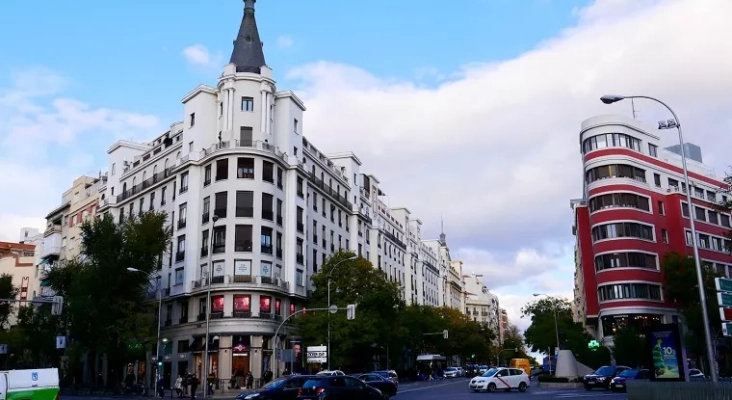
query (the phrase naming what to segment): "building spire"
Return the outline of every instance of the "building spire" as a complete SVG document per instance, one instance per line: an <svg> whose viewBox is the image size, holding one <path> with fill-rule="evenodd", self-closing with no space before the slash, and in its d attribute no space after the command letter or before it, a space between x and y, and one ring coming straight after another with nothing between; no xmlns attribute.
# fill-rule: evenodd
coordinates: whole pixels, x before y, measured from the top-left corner
<svg viewBox="0 0 732 400"><path fill-rule="evenodd" d="M230 63L236 65L236 72L261 73L261 67L266 65L263 50L263 45L260 39L254 14L254 5L257 0L244 0L245 5L244 9L244 13L237 37L233 44L234 46L230 59Z"/></svg>
<svg viewBox="0 0 732 400"><path fill-rule="evenodd" d="M446 235L444 232L444 221L441 213L441 228L440 241L442 245L445 245L446 243Z"/></svg>

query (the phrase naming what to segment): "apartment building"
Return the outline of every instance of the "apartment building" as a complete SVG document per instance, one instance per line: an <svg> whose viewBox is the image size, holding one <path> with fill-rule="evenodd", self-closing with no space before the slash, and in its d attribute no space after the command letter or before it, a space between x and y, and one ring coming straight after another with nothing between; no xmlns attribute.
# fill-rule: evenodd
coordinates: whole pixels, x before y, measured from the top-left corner
<svg viewBox="0 0 732 400"><path fill-rule="evenodd" d="M25 228L21 234L21 238L27 238L23 243L4 242L0 242L0 275L8 275L12 276L12 285L19 290L17 300L33 300L39 292L40 285L36 268L36 248L40 243L40 238L36 238L35 243L32 239L39 232ZM12 304L14 312L9 315L8 322L8 326L14 325L17 321L17 312L19 304ZM29 305L27 303L19 305ZM24 236L28 233L28 237Z"/></svg>
<svg viewBox="0 0 732 400"><path fill-rule="evenodd" d="M501 320L502 316L498 298L495 294L491 293L486 284L483 274L472 274L462 276L465 283L464 291L465 293L465 314L471 319L489 328L497 335L494 344L498 345L501 341Z"/></svg>
<svg viewBox="0 0 732 400"><path fill-rule="evenodd" d="M732 271L728 252L730 240L725 235L730 229L731 216L718 210L715 205L727 199L728 184L716 177L710 167L691 159L687 160L691 184L689 188L684 184L680 156L670 151L659 149L660 139L655 131L633 119L617 115L602 115L582 121L579 137L579 146L583 161L584 191L582 199L571 201L574 217L573 229L577 245L577 275L575 281L575 318L583 319L586 328L605 344L611 344L614 331L623 326L642 328L649 325L679 321L680 316L671 299L665 298L661 259L670 250L692 255L692 240L689 221L690 216L695 217L702 264L729 278ZM693 205L687 204L686 190L691 191ZM695 158L702 159L700 149Z"/></svg>

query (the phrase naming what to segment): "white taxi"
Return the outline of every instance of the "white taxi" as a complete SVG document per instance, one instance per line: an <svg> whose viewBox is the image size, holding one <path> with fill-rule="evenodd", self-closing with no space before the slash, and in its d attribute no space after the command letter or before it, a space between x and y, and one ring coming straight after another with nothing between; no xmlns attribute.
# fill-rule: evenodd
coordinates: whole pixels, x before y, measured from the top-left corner
<svg viewBox="0 0 732 400"><path fill-rule="evenodd" d="M526 391L530 385L530 378L523 370L514 368L491 368L483 374L472 379L469 384L469 388L475 392L483 391L494 392L498 390L510 391L512 389L517 389L522 392Z"/></svg>

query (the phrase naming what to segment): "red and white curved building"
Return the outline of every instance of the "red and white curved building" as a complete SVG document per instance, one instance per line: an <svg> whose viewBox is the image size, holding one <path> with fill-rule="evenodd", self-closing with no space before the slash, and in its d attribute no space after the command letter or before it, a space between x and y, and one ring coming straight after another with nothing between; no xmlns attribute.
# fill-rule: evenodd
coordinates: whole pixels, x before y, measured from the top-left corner
<svg viewBox="0 0 732 400"><path fill-rule="evenodd" d="M680 316L664 293L664 281L660 266L663 255L671 250L692 254L687 204L680 155L661 149L659 136L637 121L623 116L603 115L585 120L582 124L579 140L584 172L584 197L572 202L574 217L573 231L576 237L575 318L584 323L590 333L610 345L615 330L624 325L640 327L650 324L676 322ZM727 199L723 191L729 187L722 179L715 178L712 170L699 162L688 159L694 214L700 241L700 255L704 263L729 276L732 268L725 233L730 230L730 215L718 213L713 204ZM674 135L676 131L658 131Z"/></svg>

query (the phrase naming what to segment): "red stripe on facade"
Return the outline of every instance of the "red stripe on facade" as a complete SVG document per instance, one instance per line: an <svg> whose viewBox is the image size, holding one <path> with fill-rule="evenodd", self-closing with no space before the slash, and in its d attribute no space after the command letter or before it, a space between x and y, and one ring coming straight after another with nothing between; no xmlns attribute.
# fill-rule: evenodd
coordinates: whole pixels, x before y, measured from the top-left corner
<svg viewBox="0 0 732 400"><path fill-rule="evenodd" d="M661 273L657 271L631 268L617 268L619 269L602 270L596 274L596 278L598 285L609 284L614 282L631 281L638 281L662 283L663 277ZM632 249L625 251L633 251Z"/></svg>
<svg viewBox="0 0 732 400"><path fill-rule="evenodd" d="M677 166L632 150L623 148L604 148L606 149L593 150L584 155L584 164L594 159L602 157L616 155L627 156L653 165L663 169L669 170L678 174L683 175L683 169ZM722 181L692 172L689 172L690 179L698 180L715 186L721 189L725 189L729 186Z"/></svg>

